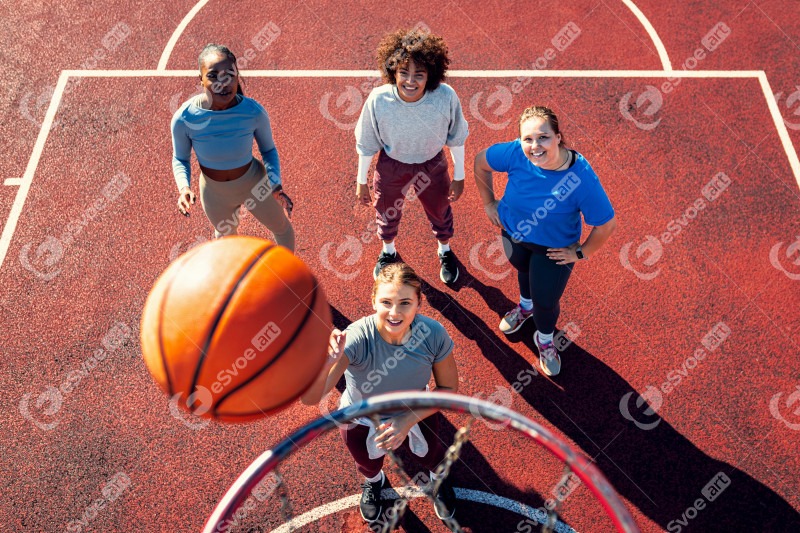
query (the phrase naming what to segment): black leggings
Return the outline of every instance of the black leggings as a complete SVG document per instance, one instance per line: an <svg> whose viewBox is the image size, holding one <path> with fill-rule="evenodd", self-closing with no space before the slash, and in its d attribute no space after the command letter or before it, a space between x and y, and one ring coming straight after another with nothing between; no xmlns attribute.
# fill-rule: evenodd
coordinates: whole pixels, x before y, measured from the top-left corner
<svg viewBox="0 0 800 533"><path fill-rule="evenodd" d="M543 334L550 334L554 332L560 312L560 306L559 301L564 291L572 271L573 264L560 265L546 256L548 247L532 243L514 241L503 228L502 233L502 240L505 253L512 266L517 269L520 291L520 295L524 298L533 300L533 317L538 330Z"/></svg>

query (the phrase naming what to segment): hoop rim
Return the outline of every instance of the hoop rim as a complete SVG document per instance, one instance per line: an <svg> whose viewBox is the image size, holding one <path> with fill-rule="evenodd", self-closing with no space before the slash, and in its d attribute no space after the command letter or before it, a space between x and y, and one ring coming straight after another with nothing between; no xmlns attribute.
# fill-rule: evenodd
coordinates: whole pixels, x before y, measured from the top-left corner
<svg viewBox="0 0 800 533"><path fill-rule="evenodd" d="M619 531L626 533L639 533L638 527L622 500L602 473L592 462L562 439L538 423L505 407L476 398L445 392L402 391L373 396L361 402L333 412L307 424L279 443L256 458L228 489L206 522L202 533L215 533L220 524L231 518L250 493L277 464L315 438L342 423L381 412L402 409L438 408L490 419L496 422L507 422L509 426L543 447L567 465L588 487Z"/></svg>

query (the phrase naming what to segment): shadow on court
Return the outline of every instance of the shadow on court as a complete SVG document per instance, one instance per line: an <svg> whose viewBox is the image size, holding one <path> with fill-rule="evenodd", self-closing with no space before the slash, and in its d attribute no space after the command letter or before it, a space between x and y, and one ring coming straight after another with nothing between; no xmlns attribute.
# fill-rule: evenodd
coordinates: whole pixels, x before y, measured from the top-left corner
<svg viewBox="0 0 800 533"><path fill-rule="evenodd" d="M770 488L728 463L714 459L699 449L666 421L654 415L639 425L652 429L642 429L621 415L620 400L627 395L632 406L639 395L623 378L602 361L602 354L590 354L574 342L562 352L563 370L553 381L542 375L535 376L531 384L521 389L520 397L589 455L618 492L661 527L677 531L679 525L695 531L800 531L800 514ZM536 326L529 320L520 331L508 337L518 346L516 352L500 338L495 324L486 324L476 315L453 298L423 281L423 291L430 305L436 309L466 337L475 342L483 357L494 365L510 386L517 382L519 373L531 369L531 362L537 358L532 336ZM468 286L478 292L498 317L514 305L500 290L486 285L468 274L462 264L458 290ZM500 480L482 477L490 474L470 466L499 494L514 498ZM468 449L463 458L465 462L483 461ZM694 511L686 512L699 498L706 503ZM711 483L723 491L711 495L707 485ZM758 461L758 450L753 450L754 455L746 460ZM535 506L541 505L536 501L520 500ZM648 416L639 412L639 418Z"/></svg>

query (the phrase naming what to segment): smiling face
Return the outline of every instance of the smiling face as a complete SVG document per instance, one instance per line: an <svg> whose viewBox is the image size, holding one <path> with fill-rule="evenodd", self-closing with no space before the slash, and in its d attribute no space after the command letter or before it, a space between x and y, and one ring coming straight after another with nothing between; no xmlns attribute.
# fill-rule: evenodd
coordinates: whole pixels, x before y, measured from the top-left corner
<svg viewBox="0 0 800 533"><path fill-rule="evenodd" d="M428 74L425 68L417 65L413 60L409 60L406 64L398 67L396 74L396 85L400 98L407 102L415 102L419 100L423 97L428 79Z"/></svg>
<svg viewBox="0 0 800 533"><path fill-rule="evenodd" d="M520 123L520 136L522 149L526 157L537 167L552 170L564 165L565 159L561 149L561 135L555 133L548 120L538 117L532 117Z"/></svg>
<svg viewBox="0 0 800 533"><path fill-rule="evenodd" d="M226 109L234 104L239 81L238 76L238 70L234 61L223 54L217 53L212 53L203 58L201 69L201 82L205 90L206 98L211 104L210 109L215 110Z"/></svg>
<svg viewBox="0 0 800 533"><path fill-rule="evenodd" d="M379 333L383 339L392 344L403 344L411 332L411 324L420 306L416 288L410 285L384 282L378 286L373 299L373 307L376 312L376 323Z"/></svg>

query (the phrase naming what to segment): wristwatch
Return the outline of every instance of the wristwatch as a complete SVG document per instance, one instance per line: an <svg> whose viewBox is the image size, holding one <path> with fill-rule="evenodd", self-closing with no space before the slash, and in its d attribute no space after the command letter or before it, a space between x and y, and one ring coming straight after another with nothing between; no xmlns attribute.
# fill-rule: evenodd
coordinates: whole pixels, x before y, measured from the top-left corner
<svg viewBox="0 0 800 533"><path fill-rule="evenodd" d="M576 254L578 259L580 260L585 259L585 257L582 251L581 245L579 244L576 250Z"/></svg>

